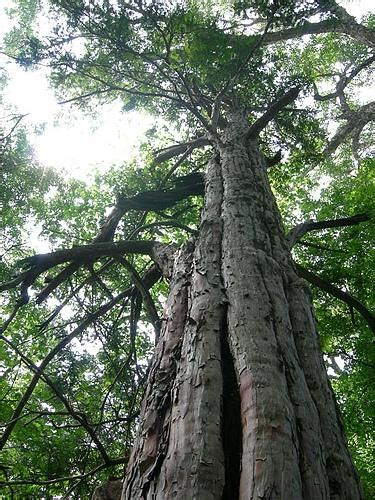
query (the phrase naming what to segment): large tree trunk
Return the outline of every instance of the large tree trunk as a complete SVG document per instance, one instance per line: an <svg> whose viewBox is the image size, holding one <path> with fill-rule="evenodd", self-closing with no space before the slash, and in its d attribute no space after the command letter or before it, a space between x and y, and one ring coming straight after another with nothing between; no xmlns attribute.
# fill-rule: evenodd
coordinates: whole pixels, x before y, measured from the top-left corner
<svg viewBox="0 0 375 500"><path fill-rule="evenodd" d="M176 255L161 336L156 348L142 409L138 435L129 464L122 499L269 499L301 500L340 499L354 500L362 498L359 481L346 446L341 421L323 363L313 317L310 294L305 283L296 274L284 235L277 207L268 182L264 160L256 143L245 140L246 126L238 116L217 142L217 156L210 163L206 176L206 193L200 235L195 242L190 241Z"/></svg>

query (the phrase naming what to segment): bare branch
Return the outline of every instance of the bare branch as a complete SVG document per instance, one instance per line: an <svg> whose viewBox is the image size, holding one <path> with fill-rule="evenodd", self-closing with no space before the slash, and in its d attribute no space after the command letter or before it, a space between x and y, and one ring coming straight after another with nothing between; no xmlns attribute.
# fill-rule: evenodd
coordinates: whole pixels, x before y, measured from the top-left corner
<svg viewBox="0 0 375 500"><path fill-rule="evenodd" d="M321 221L316 221L310 220L303 223L299 224L292 229L288 234L286 238L291 249L303 235L310 231L330 228L350 226L354 225L370 220L370 216L366 214L359 214L349 217L329 220Z"/></svg>
<svg viewBox="0 0 375 500"><path fill-rule="evenodd" d="M187 153L190 149L192 151L197 148L211 144L210 142L206 137L202 136L196 139L180 144L170 146L157 152L160 153L155 157L154 162L156 165L164 162L178 155Z"/></svg>
<svg viewBox="0 0 375 500"><path fill-rule="evenodd" d="M351 307L357 310L367 322L371 330L375 333L375 316L360 301L353 297L348 293L343 291L339 288L322 278L308 270L296 263L296 268L299 276L305 279L315 286L348 304L350 308Z"/></svg>
<svg viewBox="0 0 375 500"><path fill-rule="evenodd" d="M291 103L297 98L301 88L299 85L290 89L280 97L273 102L262 116L252 124L247 134L247 139L252 139L258 136L259 134L266 126L276 115L276 114L286 106Z"/></svg>
<svg viewBox="0 0 375 500"><path fill-rule="evenodd" d="M85 479L94 475L98 472L104 469L115 466L123 464L127 462L127 457L123 457L111 460L110 463L105 463L100 465L89 472L88 473L74 476L61 477L56 479L46 480L33 479L27 480L0 481L0 487L10 487L14 485L47 485L59 483L72 481L80 479Z"/></svg>

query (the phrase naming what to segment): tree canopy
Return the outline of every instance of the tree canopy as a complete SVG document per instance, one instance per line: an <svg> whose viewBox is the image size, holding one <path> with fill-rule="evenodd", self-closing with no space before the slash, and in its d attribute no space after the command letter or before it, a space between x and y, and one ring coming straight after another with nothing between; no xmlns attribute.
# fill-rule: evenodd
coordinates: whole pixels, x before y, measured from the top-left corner
<svg viewBox="0 0 375 500"><path fill-rule="evenodd" d="M372 460L374 444L374 317L371 311L373 271L374 163L370 141L375 113L368 91L374 57L374 16L369 14L360 23L334 0L242 1L149 1L19 0L13 14L19 17L19 26L6 35L6 53L27 69L48 65L51 82L64 106L80 106L87 112L99 112L101 103L120 99L125 112L141 109L162 119L146 135L135 160L97 174L92 184L62 177L34 160L19 118L1 125L1 161L2 245L0 267L1 314L0 341L1 446L0 483L6 498L61 495L87 498L97 483L122 475L133 443L154 343L158 339L168 287L154 256L173 251L199 232L205 169L212 152L212 143L235 110L251 123L249 137L258 137L268 165L269 178L281 213L299 275L312 284L317 323L327 367L343 416L349 444L368 499L375 497ZM33 226L40 227L40 235L49 242L51 253L32 255L30 236ZM48 20L48 30L37 30L42 16Z"/></svg>

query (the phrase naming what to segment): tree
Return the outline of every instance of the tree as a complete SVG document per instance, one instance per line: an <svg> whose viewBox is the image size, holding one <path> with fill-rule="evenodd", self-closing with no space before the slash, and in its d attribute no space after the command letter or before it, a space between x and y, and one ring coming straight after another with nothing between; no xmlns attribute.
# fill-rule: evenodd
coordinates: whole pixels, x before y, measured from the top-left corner
<svg viewBox="0 0 375 500"><path fill-rule="evenodd" d="M49 435L56 441L56 428L74 428L98 451L93 460L89 449L85 460L94 466L87 473L87 462L68 478L63 478L57 462L46 472L47 480L6 479L8 488L24 484L53 486L65 480L74 482L67 494L96 472L127 463L122 498L226 498L355 499L364 497L348 450L341 419L325 368L306 281L347 304L355 321L361 321L361 341L369 341L375 318L362 301L342 288L348 281L345 273L338 274L338 286L292 259L306 260L301 243L324 252L328 243L301 238L313 231L349 227L358 234L372 216L369 205L356 200L355 182L366 185L369 165L366 136L374 116L373 103L356 103L352 84L364 82L373 58L374 34L369 17L366 26L358 23L334 1L242 2L200 5L194 2L90 2L55 0L48 5L61 16L50 37L40 38L26 30L27 44L18 45L23 33L15 30L7 39L12 55L25 65L47 60L64 101L83 105L91 98L123 98L125 109L144 108L178 124L182 138L178 144L162 148L141 173L135 167L119 178L112 172L118 199L96 233L97 208L87 204L91 193L77 182L64 188L69 216L80 224L68 228L75 245L21 259L17 276L1 286L1 291L20 289L19 296L2 328L2 339L34 376L17 382L22 394L10 410L1 443L10 462L12 450L6 447L25 415L50 418ZM64 349L88 328L99 338L103 335L112 354L126 340L116 331L128 328L127 356L113 361L113 372L103 373L101 393L105 395L99 411L91 409L96 402L86 394L98 389L91 358ZM28 301L32 289L36 304L47 304L54 293L60 303L42 323L44 356L39 364L4 332L20 329L19 311L28 310L40 321L41 311ZM317 200L309 192L325 179L333 191L345 172L354 179L345 179L354 197L340 198L340 191ZM63 323L64 334L54 332L53 322L60 309L73 297L76 302L67 320L76 323L75 314L87 313L75 328ZM148 370L138 361L149 349L146 334L140 342L137 331L147 319L153 326L156 344ZM124 453L112 459L115 440L131 442L137 417L138 428L130 458ZM160 287L150 291L162 275L170 286L162 318L155 304L161 293ZM192 197L203 197L200 223L193 229L194 217L186 214ZM285 229L298 217L296 209L312 214L323 214L329 217L301 222L286 233ZM324 120L339 114L339 127L328 140ZM108 375L126 386L106 393ZM60 222L53 210L42 215L48 224ZM140 399L139 384L146 379L140 414L135 411ZM113 412L108 424L123 419L126 427L108 427L107 414ZM98 207L109 203L108 193L100 193ZM282 220L270 183L271 181L284 216ZM86 367L91 378L80 380ZM147 230L152 238L139 238ZM169 227L168 237L159 229ZM182 202L182 213L174 210ZM333 248L341 236L332 239ZM123 312L130 302L130 314Z"/></svg>

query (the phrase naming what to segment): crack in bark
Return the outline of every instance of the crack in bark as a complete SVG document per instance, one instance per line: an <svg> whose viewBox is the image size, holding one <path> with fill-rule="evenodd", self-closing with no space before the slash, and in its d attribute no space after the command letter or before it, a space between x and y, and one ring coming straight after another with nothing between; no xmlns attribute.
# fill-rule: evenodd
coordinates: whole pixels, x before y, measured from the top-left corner
<svg viewBox="0 0 375 500"><path fill-rule="evenodd" d="M224 455L225 478L225 482L223 490L222 500L229 500L239 497L240 476L242 452L242 438L241 405L240 396L237 378L235 370L233 358L228 341L227 306L226 306L222 324L220 340L221 340L221 361L223 380L223 390L222 413L221 430Z"/></svg>

